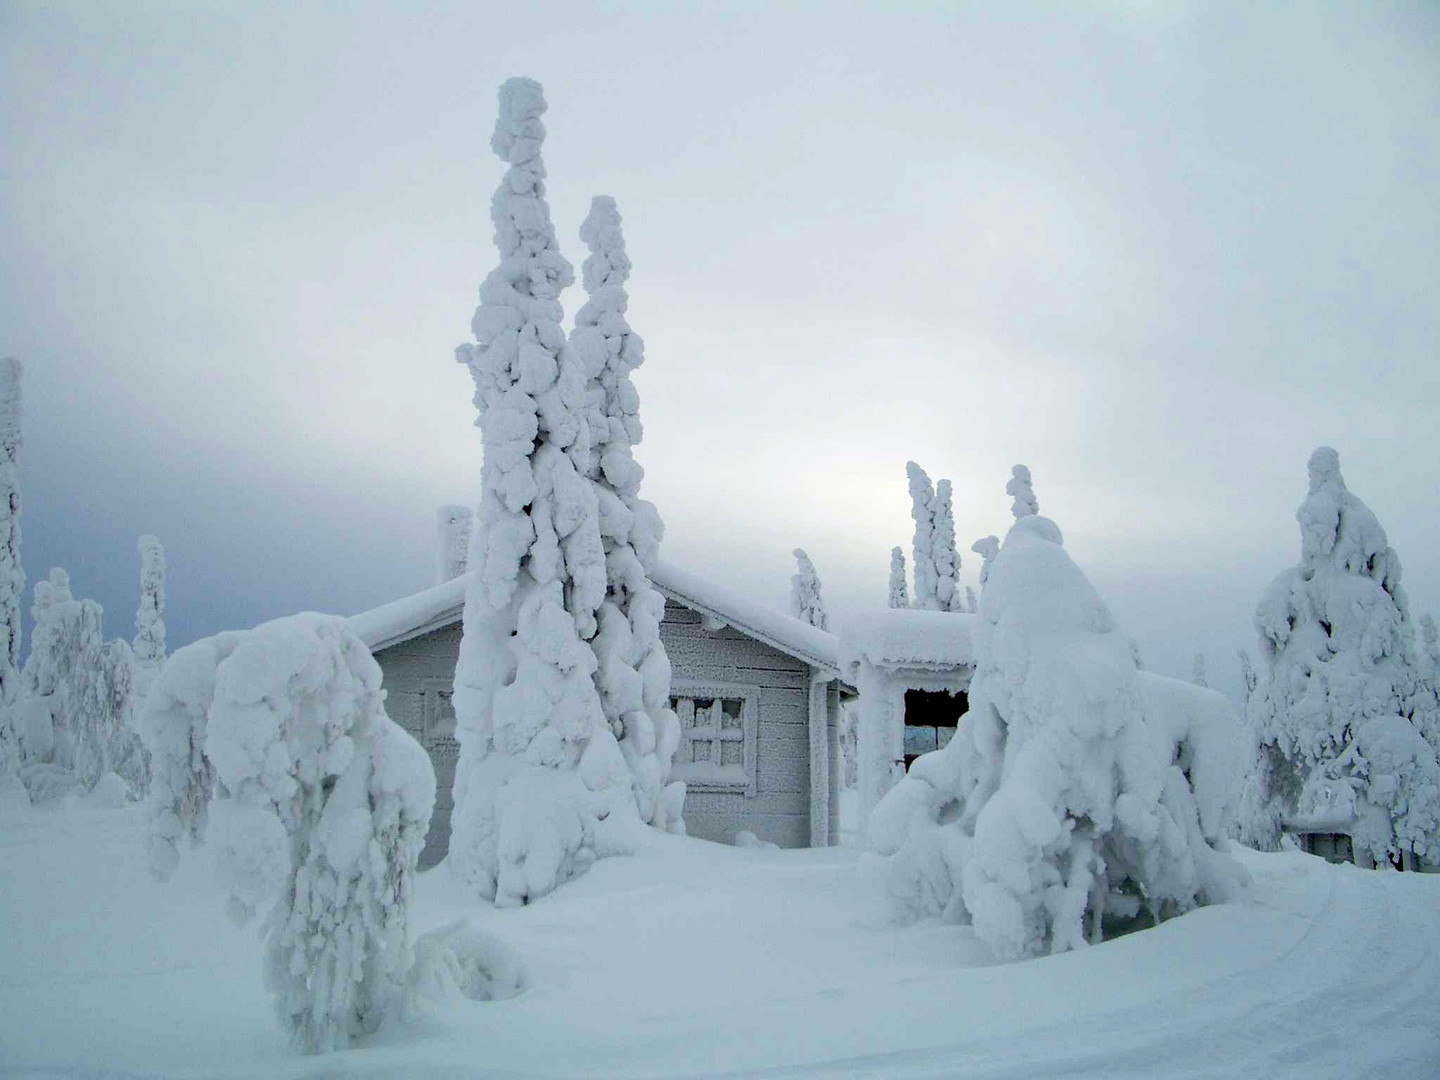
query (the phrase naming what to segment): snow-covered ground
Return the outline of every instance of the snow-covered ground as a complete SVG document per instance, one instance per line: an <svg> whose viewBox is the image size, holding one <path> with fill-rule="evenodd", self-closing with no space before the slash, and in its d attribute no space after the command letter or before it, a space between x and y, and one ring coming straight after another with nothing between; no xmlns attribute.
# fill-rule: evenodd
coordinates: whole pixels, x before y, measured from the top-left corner
<svg viewBox="0 0 1440 1080"><path fill-rule="evenodd" d="M158 885L145 870L141 812L72 802L54 811L0 806L0 1073L13 1076L322 1077L526 1077L715 1074L823 1077L1432 1077L1440 1074L1440 876L1364 871L1297 854L1243 855L1255 882L1244 903L1208 908L1099 947L1011 965L992 965L968 929L931 925L897 928L887 922L880 862L851 848L795 852L731 848L659 834L640 856L602 860L588 874L528 908L498 911L466 900L444 867L421 876L415 924L420 932L466 916L513 946L526 966L530 988L510 1000L480 1003L456 996L359 1051L299 1058L288 1047L261 985L258 933L230 925L209 855L189 852L174 880Z"/></svg>

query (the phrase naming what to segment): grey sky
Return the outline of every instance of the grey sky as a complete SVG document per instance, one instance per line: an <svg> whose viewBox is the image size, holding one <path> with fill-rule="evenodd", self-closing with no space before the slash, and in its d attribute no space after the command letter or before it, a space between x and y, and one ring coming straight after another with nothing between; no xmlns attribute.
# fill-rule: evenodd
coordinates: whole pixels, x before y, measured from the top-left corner
<svg viewBox="0 0 1440 1080"><path fill-rule="evenodd" d="M1440 6L1388 4L845 5L501 5L19 4L0 1L0 350L26 361L25 563L31 582L57 563L107 608L108 633L132 634L138 532L158 533L170 552L170 643L308 607L353 612L430 583L434 505L476 499L479 455L468 374L451 360L494 256L487 204L502 171L487 145L500 81L524 73L545 83L552 215L573 263L585 254L575 234L593 193L617 197L633 261L631 321L648 343L641 373L645 491L667 520L667 557L782 606L797 544L815 558L832 610L884 602L889 547L910 542L905 460L953 480L964 580L975 581L971 539L1007 528L1009 465L1027 462L1041 503L1156 669L1187 677L1195 649L1209 652L1211 681L1229 686L1259 590L1296 556L1307 454L1321 442L1338 447L1347 481L1387 526L1416 609L1440 610L1440 356Z"/></svg>

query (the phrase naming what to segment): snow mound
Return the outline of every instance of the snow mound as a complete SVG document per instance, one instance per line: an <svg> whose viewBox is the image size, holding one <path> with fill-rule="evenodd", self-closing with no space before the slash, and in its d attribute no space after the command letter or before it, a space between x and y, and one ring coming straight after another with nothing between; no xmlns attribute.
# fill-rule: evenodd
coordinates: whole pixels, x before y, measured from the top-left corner
<svg viewBox="0 0 1440 1080"><path fill-rule="evenodd" d="M517 951L493 934L463 918L419 936L414 945L415 960L406 979L406 1016L411 1019L435 1006L459 999L474 1001L500 1000L514 997L530 986L531 978Z"/></svg>

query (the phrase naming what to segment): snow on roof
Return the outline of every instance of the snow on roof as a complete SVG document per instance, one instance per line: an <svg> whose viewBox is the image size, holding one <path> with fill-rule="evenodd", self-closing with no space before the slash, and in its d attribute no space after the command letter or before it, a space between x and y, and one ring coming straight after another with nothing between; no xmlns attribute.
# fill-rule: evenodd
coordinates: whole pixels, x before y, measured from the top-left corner
<svg viewBox="0 0 1440 1080"><path fill-rule="evenodd" d="M857 612L844 621L840 633L842 661L847 670L863 660L879 667L909 667L951 668L974 665L972 635L976 618L974 614L928 610L879 608Z"/></svg>
<svg viewBox="0 0 1440 1080"><path fill-rule="evenodd" d="M657 590L670 599L805 662L839 675L839 641L835 636L770 607L718 585L661 559L652 569L651 580ZM472 575L467 573L444 583L351 617L351 628L373 652L451 624L462 617L467 585Z"/></svg>

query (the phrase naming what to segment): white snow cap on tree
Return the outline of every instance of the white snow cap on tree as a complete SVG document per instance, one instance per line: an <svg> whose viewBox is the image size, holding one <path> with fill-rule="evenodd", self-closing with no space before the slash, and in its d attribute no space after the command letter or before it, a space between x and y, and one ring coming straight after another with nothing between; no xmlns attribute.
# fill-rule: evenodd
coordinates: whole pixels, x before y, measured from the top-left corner
<svg viewBox="0 0 1440 1080"><path fill-rule="evenodd" d="M474 515L468 507L457 505L445 505L437 508L437 552L436 585L461 576L467 571Z"/></svg>
<svg viewBox="0 0 1440 1080"><path fill-rule="evenodd" d="M648 579L665 529L655 506L638 496L644 470L634 459L633 448L643 437L638 394L629 374L644 362L643 341L625 319L629 299L624 286L632 266L626 254L620 216L612 197L596 196L579 234L590 250L581 270L588 298L577 314L570 342L586 376L586 420L591 433L591 454L585 472L595 486L606 571L606 596L599 613L600 630L591 643L597 662L595 679L605 716L625 758L641 820L672 832L683 833L684 783L668 781L681 736L679 720L669 707L671 668L659 631L665 600Z"/></svg>
<svg viewBox="0 0 1440 1080"><path fill-rule="evenodd" d="M821 594L821 583L813 563L803 549L796 548L793 553L798 565L798 572L791 577L791 615L822 630L828 630L828 617Z"/></svg>
<svg viewBox="0 0 1440 1080"><path fill-rule="evenodd" d="M140 696L144 696L153 677L153 672L163 663L166 653L164 616L166 567L165 552L157 537L146 535L139 537L137 544L141 563L140 600L135 618L136 631L133 646Z"/></svg>
<svg viewBox="0 0 1440 1080"><path fill-rule="evenodd" d="M1135 918L1143 905L1158 920L1232 895L1245 875L1225 852L1223 835L1235 779L1238 726L1222 696L1136 673L1127 641L1104 602L1063 549L1060 529L1049 519L1026 514L1011 528L981 600L969 710L947 747L920 757L870 816L871 845L893 858L891 893L908 916L939 915L973 924L976 934L1001 958L1062 951L1099 940L1106 928Z"/></svg>
<svg viewBox="0 0 1440 1080"><path fill-rule="evenodd" d="M906 608L910 607L907 586L905 557L901 546L892 547L888 594L888 608Z"/></svg>
<svg viewBox="0 0 1440 1080"><path fill-rule="evenodd" d="M938 579L934 556L934 511L935 491L927 474L912 460L906 465L909 491L912 501L912 517L915 523L913 549L914 607L938 610L941 606L937 595Z"/></svg>
<svg viewBox="0 0 1440 1080"><path fill-rule="evenodd" d="M1379 862L1406 852L1440 863L1440 766L1423 733L1437 727L1435 695L1424 691L1398 558L1374 514L1345 487L1336 450L1321 446L1309 459L1309 494L1297 511L1302 540L1300 564L1281 573L1263 594L1254 619L1269 677L1252 697L1248 711L1260 749L1247 786L1240 838L1256 846L1275 847L1284 823L1304 827L1313 820L1325 832L1348 831L1357 846Z"/></svg>
<svg viewBox="0 0 1440 1080"><path fill-rule="evenodd" d="M628 765L608 722L595 681L598 661L591 643L609 587L596 486L587 475L594 461L585 371L561 328L560 290L573 281L573 271L558 248L545 196L541 117L546 107L539 83L520 77L502 84L492 148L510 166L493 198L491 212L501 263L485 278L472 324L477 343L456 349L474 379L483 447L482 488L453 697L461 755L456 770L449 864L481 896L506 906L541 897L590 864L607 842L599 832L638 821Z"/></svg>
<svg viewBox="0 0 1440 1080"><path fill-rule="evenodd" d="M1013 496L1012 513L1017 520L1023 516L1039 514L1039 506L1033 490L1031 475L1028 467L1022 464L1018 464L1012 467L1012 476L1006 486L1006 494Z"/></svg>
<svg viewBox="0 0 1440 1080"><path fill-rule="evenodd" d="M979 573L979 582L982 588L987 584L991 564L999 550L1000 545L998 537L990 535L974 541L970 549L981 556L982 564Z"/></svg>
<svg viewBox="0 0 1440 1080"><path fill-rule="evenodd" d="M380 668L343 618L306 613L203 640L178 651L163 668L146 707L142 730L157 769L152 791L152 865L166 877L177 861L180 837L203 838L213 795L221 849L219 867L233 917L244 921L268 905L264 975L282 1025L306 1053L340 1049L374 1030L399 1005L412 954L407 912L436 790L433 769L423 747L385 715Z"/></svg>
<svg viewBox="0 0 1440 1080"><path fill-rule="evenodd" d="M1202 687L1208 687L1208 681L1206 671L1206 661L1203 651L1196 651L1192 668L1192 682L1196 685Z"/></svg>

